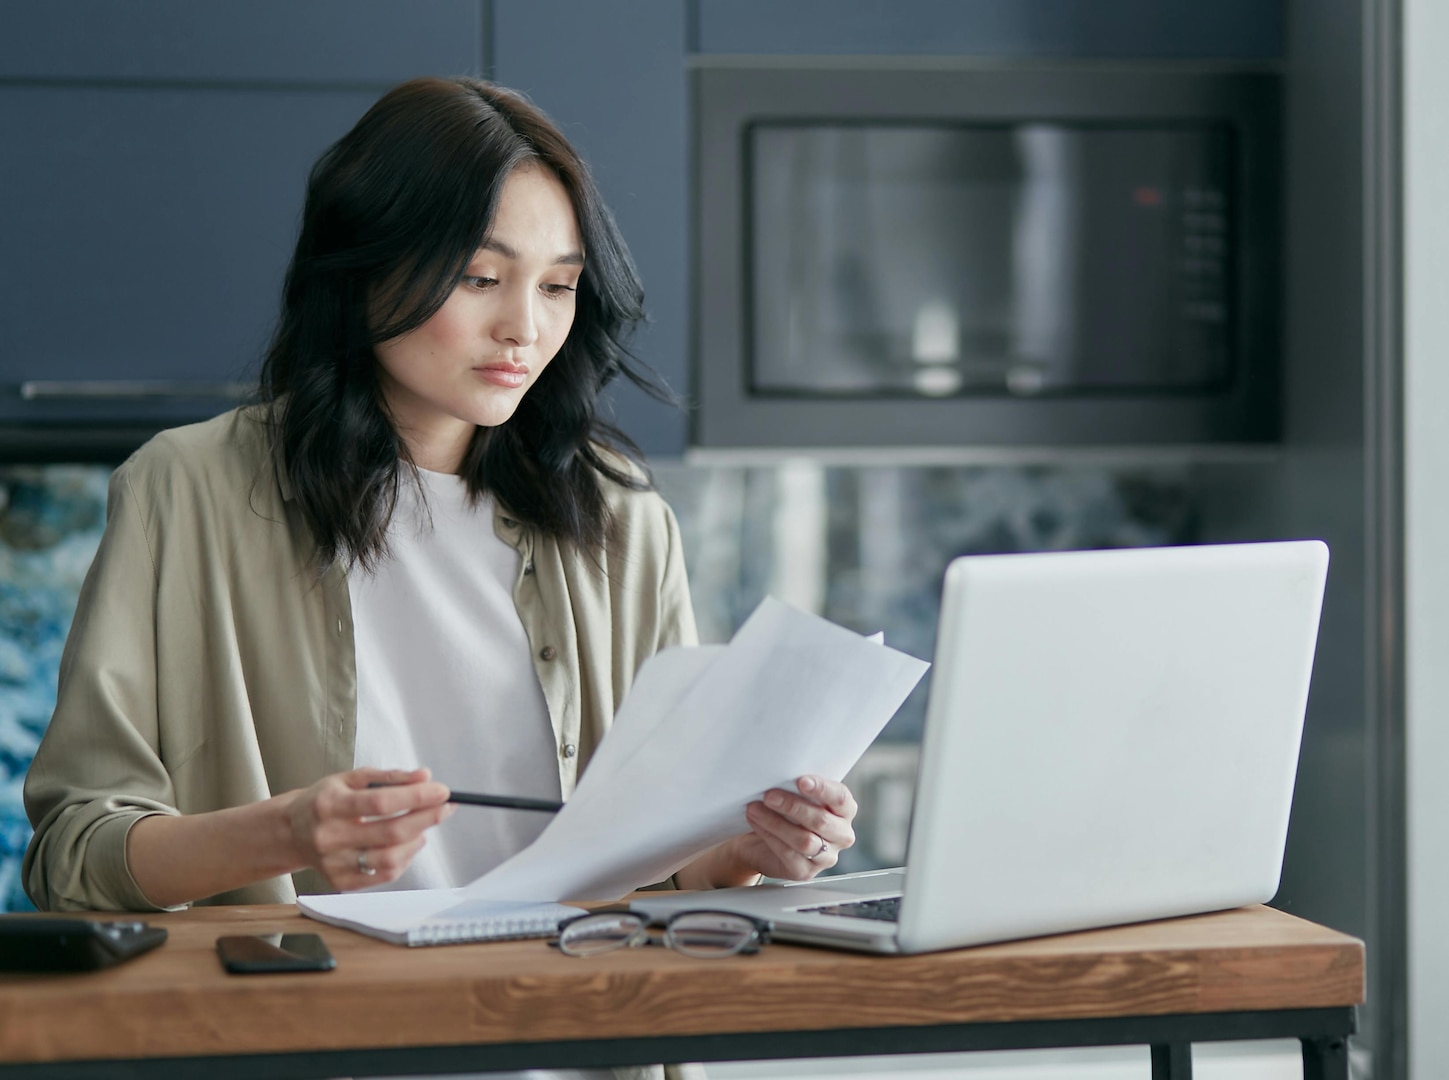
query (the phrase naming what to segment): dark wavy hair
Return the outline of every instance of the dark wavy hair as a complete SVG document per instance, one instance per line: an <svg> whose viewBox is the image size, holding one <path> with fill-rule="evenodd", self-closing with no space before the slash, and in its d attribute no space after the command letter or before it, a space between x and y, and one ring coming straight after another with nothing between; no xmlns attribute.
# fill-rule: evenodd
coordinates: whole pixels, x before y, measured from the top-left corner
<svg viewBox="0 0 1449 1080"><path fill-rule="evenodd" d="M644 319L642 287L630 254L583 160L547 117L521 95L476 79L422 78L392 88L318 161L310 173L298 244L286 275L280 320L261 370L260 399L270 404L274 464L290 483L318 545L320 566L339 559L371 569L387 552L386 533L404 479L418 480L406 446L388 418L373 347L419 327L443 306L489 233L504 180L522 163L539 163L559 177L572 202L586 254L572 327L563 345L504 425L477 428L460 470L474 499L489 492L515 517L598 558L608 534L609 516L602 485L605 480L639 491L651 487L648 474L617 455L621 452L643 465L634 442L598 414L599 391L620 373L659 400L676 400L626 349L627 336Z"/></svg>

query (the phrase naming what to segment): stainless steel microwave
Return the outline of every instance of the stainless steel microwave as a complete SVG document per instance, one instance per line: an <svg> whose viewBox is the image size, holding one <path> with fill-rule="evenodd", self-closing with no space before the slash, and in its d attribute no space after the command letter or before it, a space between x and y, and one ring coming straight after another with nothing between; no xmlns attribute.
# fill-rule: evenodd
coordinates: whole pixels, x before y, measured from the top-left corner
<svg viewBox="0 0 1449 1080"><path fill-rule="evenodd" d="M960 447L1101 447L1275 442L1279 435L1281 327L1281 89L1273 71L1198 65L986 65L952 61L873 64L774 58L703 63L695 70L696 156L694 448Z"/></svg>

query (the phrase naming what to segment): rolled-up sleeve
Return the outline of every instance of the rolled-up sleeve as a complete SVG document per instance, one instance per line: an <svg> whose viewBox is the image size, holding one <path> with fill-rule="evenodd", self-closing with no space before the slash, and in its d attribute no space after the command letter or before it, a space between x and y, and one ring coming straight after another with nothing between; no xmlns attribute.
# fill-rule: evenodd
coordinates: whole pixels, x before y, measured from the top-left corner
<svg viewBox="0 0 1449 1080"><path fill-rule="evenodd" d="M137 820L154 813L176 813L172 782L160 758L156 669L156 572L143 509L131 485L127 466L120 467L111 478L105 534L82 587L61 662L55 711L25 780L24 803L35 832L23 862L24 887L40 910L160 910L144 896L128 869L126 857L126 835Z"/></svg>

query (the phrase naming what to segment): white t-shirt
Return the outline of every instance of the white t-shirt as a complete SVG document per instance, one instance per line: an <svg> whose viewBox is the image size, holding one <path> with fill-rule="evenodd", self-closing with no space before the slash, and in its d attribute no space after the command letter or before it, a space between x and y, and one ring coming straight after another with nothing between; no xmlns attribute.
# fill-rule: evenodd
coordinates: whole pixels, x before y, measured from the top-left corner
<svg viewBox="0 0 1449 1080"><path fill-rule="evenodd" d="M457 790L560 799L556 742L526 636L511 595L520 570L520 555L494 534L492 499L469 503L464 479L419 469L427 504L420 503L416 487L405 481L389 531L390 557L371 574L354 567L348 578L354 626L357 679L357 731L354 765L409 769L426 765L437 779ZM533 841L548 823L548 814L461 805L453 816L428 832L428 842L401 877L374 889L444 888L467 884ZM608 1070L533 1070L487 1075L498 1080L603 1080L614 1075Z"/></svg>
<svg viewBox="0 0 1449 1080"><path fill-rule="evenodd" d="M420 505L416 486L405 480L389 532L391 555L371 574L356 568L348 575L354 624L357 680L356 765L408 769L427 765L436 779L458 790L559 799L560 787L556 741L526 635L511 596L520 571L520 554L494 535L492 499L469 505L465 481L461 477L420 470L427 506ZM404 875L383 889L442 888L469 883L531 842L547 826L548 814L460 805L452 817L429 832L427 842Z"/></svg>

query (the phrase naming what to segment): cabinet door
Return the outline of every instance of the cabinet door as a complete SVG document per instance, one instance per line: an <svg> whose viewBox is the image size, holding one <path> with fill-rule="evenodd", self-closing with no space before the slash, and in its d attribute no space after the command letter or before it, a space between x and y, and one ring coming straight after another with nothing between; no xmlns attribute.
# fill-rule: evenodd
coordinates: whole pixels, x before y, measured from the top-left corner
<svg viewBox="0 0 1449 1080"><path fill-rule="evenodd" d="M375 90L322 92L209 88L0 86L0 145L8 149L0 177L0 226L5 255L0 261L0 320L7 329L0 352L0 422L163 420L212 412L226 406L224 384L251 381L274 319L282 278L294 239L308 168L320 152L348 128L376 97ZM135 383L167 382L173 396L134 397Z"/></svg>
<svg viewBox="0 0 1449 1080"><path fill-rule="evenodd" d="M0 457L66 458L122 455L146 430L216 413L253 382L276 315L284 270L293 246L309 167L391 85L415 75L480 72L484 45L482 0L435 0L417 5L381 0L254 0L246 4L197 4L190 0L116 4L108 0L0 1L0 303Z"/></svg>
<svg viewBox="0 0 1449 1080"><path fill-rule="evenodd" d="M685 4L677 0L611 0L607 3L538 4L535 0L495 0L493 7L493 50L496 81L524 92L549 113L589 163L639 267L650 321L635 338L633 350L681 395L687 390L688 165L685 54ZM616 385L611 393L619 425L652 456L682 455L687 420L680 410L654 402L631 385Z"/></svg>

